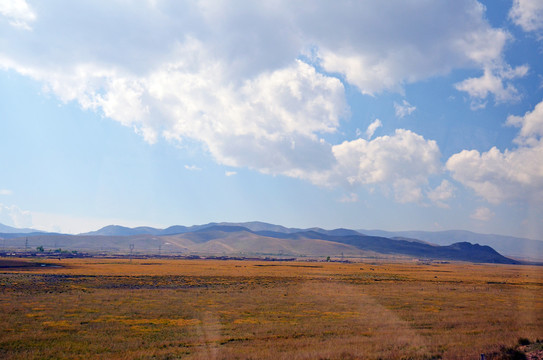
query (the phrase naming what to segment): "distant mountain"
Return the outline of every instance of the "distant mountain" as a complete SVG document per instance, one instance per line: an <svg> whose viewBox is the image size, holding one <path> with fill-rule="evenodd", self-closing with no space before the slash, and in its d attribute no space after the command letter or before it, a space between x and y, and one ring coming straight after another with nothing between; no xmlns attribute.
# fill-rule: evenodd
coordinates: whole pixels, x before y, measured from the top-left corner
<svg viewBox="0 0 543 360"><path fill-rule="evenodd" d="M13 233L17 233L21 234L28 233L38 233L42 231L40 231L28 228L17 228L5 225L0 223L0 233L7 233L5 234Z"/></svg>
<svg viewBox="0 0 543 360"><path fill-rule="evenodd" d="M413 238L439 245L449 245L459 242L469 242L475 244L488 245L500 253L512 257L543 261L543 241L508 236L487 234L480 234L468 231L459 230L439 231L435 232L419 231L401 231L393 232L378 230L357 230L361 233L368 235L387 237L389 238L396 237L404 237Z"/></svg>
<svg viewBox="0 0 543 360"><path fill-rule="evenodd" d="M254 221L252 222L230 223L231 222L211 223L200 225L195 225L188 227L179 225L171 226L165 229L158 229L151 227L140 227L132 228L116 225L109 225L95 231L80 234L80 235L117 236L128 236L145 234L152 235L173 235L202 230L207 228L219 226L231 228L232 227L242 227L254 232L268 232L290 234L300 232L304 232L309 230L328 235L335 235L339 236L350 235L357 235L361 234L355 230L343 229L326 230L321 228L302 229L298 228L289 228L279 225L270 224L263 222Z"/></svg>
<svg viewBox="0 0 543 360"><path fill-rule="evenodd" d="M299 229L287 228L280 225L276 225L263 222L253 221L254 222L231 223L224 222L216 225L231 226L241 226L246 228L252 231L271 231L281 233L290 233L303 230Z"/></svg>
<svg viewBox="0 0 543 360"><path fill-rule="evenodd" d="M518 245L530 244L531 252L529 258L538 260L537 255L543 254L543 242L532 240L490 235L484 235L463 231L435 232L388 232L376 230L360 230L340 229L326 230L318 227L307 229L291 228L260 222L230 223L223 222L198 225L188 227L177 225L162 229L150 227L140 227L132 228L115 225L110 225L96 231L77 235L65 235L42 233L28 235L11 233L4 237L8 242L7 247L22 247L26 242L26 236L32 236L29 246L59 247L76 250L98 250L127 252L132 243L135 251L143 253L200 254L245 254L311 256L361 256L365 254L380 254L430 259L454 260L497 263L518 263L502 255L510 255L512 252L499 251L500 247L509 251L516 250L519 254ZM493 240L498 251L490 244Z"/></svg>
<svg viewBox="0 0 543 360"><path fill-rule="evenodd" d="M489 246L474 245L467 242L461 242L446 246L428 244L417 240L364 235L358 232L346 229L326 230L319 228L305 229L290 229L277 226L267 226L263 223L250 223L252 228L265 230L255 231L241 225L232 223L210 223L210 224L187 227L181 226L171 227L163 230L150 227L129 228L115 225L107 226L97 231L81 235L42 234L28 238L23 234L6 240L8 248L19 248L28 246L32 249L41 246L47 249L56 249L117 252L128 252L132 244L136 253L157 254L183 254L248 255L325 256L405 256L423 259L432 259L509 264L519 263L501 255Z"/></svg>
<svg viewBox="0 0 543 360"><path fill-rule="evenodd" d="M235 226L215 225L200 230L179 235L179 237L197 244L206 244L213 243L215 249L220 248L224 252L243 252L248 251L246 245L250 239L252 243L251 251L261 253L263 249L255 248L254 244L258 243L270 251L270 245L275 244L276 251L292 250L296 243L304 242L306 247L302 250L309 254L315 254L314 245L333 244L337 247L341 244L349 246L343 250L351 252L353 248L374 253L396 255L402 255L420 258L510 264L517 264L517 261L504 257L488 246L475 245L465 242L458 243L448 246L438 246L417 241L383 238L385 237L368 236L357 233L339 231L335 233L345 233L348 235L331 235L312 230L303 232L287 233L268 231L252 231L245 227ZM244 239L244 243L233 244L232 239ZM321 252L321 257L327 254Z"/></svg>
<svg viewBox="0 0 543 360"><path fill-rule="evenodd" d="M392 237L389 239L396 240L403 240L413 242L426 243L424 244L437 245L426 241L405 237L398 236L400 237L398 237Z"/></svg>
<svg viewBox="0 0 543 360"><path fill-rule="evenodd" d="M196 225L189 227L177 225L169 227L165 229L159 229L151 227L138 227L132 228L116 225L108 225L98 230L80 234L78 235L93 236L121 236L146 235L171 235L184 233L201 229L216 225L216 222L203 225Z"/></svg>
<svg viewBox="0 0 543 360"><path fill-rule="evenodd" d="M116 225L110 225L102 228L96 231L89 232L80 234L80 235L99 236L128 236L146 234L154 235L158 234L161 230L150 227L140 227L132 228Z"/></svg>
<svg viewBox="0 0 543 360"><path fill-rule="evenodd" d="M176 226L171 226L165 229L160 231L159 235L170 235L183 233L187 232L189 228L184 226L174 225Z"/></svg>
<svg viewBox="0 0 543 360"><path fill-rule="evenodd" d="M25 237L25 238L29 238L38 236L42 236L46 234L57 235L61 235L56 233L38 232L31 232L29 233L0 233L0 239L11 239Z"/></svg>
<svg viewBox="0 0 543 360"><path fill-rule="evenodd" d="M341 236L358 235L362 235L362 234L354 230L347 229L341 228L331 230L327 230L320 228L311 228L307 230L319 233L332 236ZM303 231L305 230L300 230Z"/></svg>
<svg viewBox="0 0 543 360"><path fill-rule="evenodd" d="M383 237L362 235L363 234L339 236L328 235L313 231L308 231L289 234L274 234L270 232L264 233L269 236L279 236L284 239L317 239L342 243L354 246L362 250L371 251L382 254L398 254L422 258L479 262L512 264L519 262L503 256L490 247L466 242L461 242L446 246L439 246L425 243L416 240L392 239ZM258 234L264 235L263 231Z"/></svg>
<svg viewBox="0 0 543 360"><path fill-rule="evenodd" d="M519 262L503 256L490 247L466 242L457 243L447 246L439 246L412 241L400 240L395 240L386 238L369 236L359 236L355 237L346 237L341 241L362 248L382 253L397 253L422 258L450 260L489 263L515 264Z"/></svg>
<svg viewBox="0 0 543 360"><path fill-rule="evenodd" d="M255 232L265 232L282 233L289 234L301 232L312 231L323 234L336 236L355 235L360 235L360 233L354 230L347 229L341 228L330 230L328 230L316 227L307 229L295 228L288 228L283 226L270 224L262 222L244 222L240 223L221 223L218 225L231 226L241 226Z"/></svg>

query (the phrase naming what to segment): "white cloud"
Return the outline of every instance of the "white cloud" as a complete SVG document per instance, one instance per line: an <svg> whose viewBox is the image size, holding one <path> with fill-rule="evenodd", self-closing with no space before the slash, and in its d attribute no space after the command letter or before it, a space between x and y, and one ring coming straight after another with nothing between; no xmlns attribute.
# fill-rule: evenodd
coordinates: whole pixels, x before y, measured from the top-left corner
<svg viewBox="0 0 543 360"><path fill-rule="evenodd" d="M487 221L493 218L495 215L489 208L485 207L479 207L469 216L473 219L481 221Z"/></svg>
<svg viewBox="0 0 543 360"><path fill-rule="evenodd" d="M516 140L519 146L512 150L507 149L502 152L495 147L486 152L480 153L476 150L465 150L450 157L446 164L447 169L452 172L453 177L458 181L471 188L480 196L492 203L499 203L507 200L518 201L533 201L538 202L543 200L543 142L541 138L543 134L543 102L538 104L532 112L527 112L523 117L511 116L507 119L507 124L521 127L519 135Z"/></svg>
<svg viewBox="0 0 543 360"><path fill-rule="evenodd" d="M351 185L381 184L386 188L393 189L396 200L400 202L417 202L423 199L421 187L426 184L429 176L440 172L440 151L435 141L425 139L421 136L408 130L397 129L394 135L379 137L369 141L362 139L347 141L331 148L338 163L337 167L333 170L334 176L329 180L346 182Z"/></svg>
<svg viewBox="0 0 543 360"><path fill-rule="evenodd" d="M417 203L423 201L423 195L421 187L420 188L421 183L426 183L426 179L415 179L402 178L396 179L393 183L394 195L397 202L404 203Z"/></svg>
<svg viewBox="0 0 543 360"><path fill-rule="evenodd" d="M198 171L203 170L195 165L185 165L184 168L190 171Z"/></svg>
<svg viewBox="0 0 543 360"><path fill-rule="evenodd" d="M395 113L398 118L402 118L408 115L409 115L416 110L416 107L411 105L405 100L403 100L402 104L394 103Z"/></svg>
<svg viewBox="0 0 543 360"><path fill-rule="evenodd" d="M517 25L522 27L524 31L528 32L533 31L538 31L543 29L543 2L540 0L514 0L513 5L510 11L509 16L513 21Z"/></svg>
<svg viewBox="0 0 543 360"><path fill-rule="evenodd" d="M401 202L420 201L428 176L439 172L439 149L435 143L407 130L397 130L395 134L368 141L360 139L337 145L323 141L324 135L338 132L342 121L349 113L341 77L365 94L374 94L388 90L401 92L404 84L446 73L456 68L485 69L497 62L505 70L502 53L509 36L505 31L491 27L485 19L484 7L475 0L458 0L452 5L446 2L409 1L385 5L378 1L336 3L318 0L310 6L292 1L256 2L239 6L209 0L198 2L150 2L131 7L124 1L93 2L59 1L38 8L32 25L41 31L18 31L3 39L0 55L0 68L15 71L43 83L45 88L64 102L77 101L82 108L96 111L133 129L150 143L165 139L173 142L194 141L201 143L218 163L234 167L245 167L269 174L280 174L307 180L318 185L352 185L381 184ZM499 87L472 86L473 95L499 93ZM404 101L401 114L412 112L414 107ZM507 71L500 70L501 80L511 76ZM503 92L512 88L502 82Z"/></svg>
<svg viewBox="0 0 543 360"><path fill-rule="evenodd" d="M382 6L382 2L353 2L338 9L336 5L317 7L316 11L319 21L313 21L314 26L319 26L319 53L325 71L342 73L348 82L357 86L363 94L373 94L386 90L401 91L403 83L411 83L432 76L446 73L455 67L480 66L493 62L500 58L504 46L509 37L503 30L491 28L484 18L484 7L475 0L455 1L454 6L445 2L397 2L392 6ZM327 34L338 34L338 38Z"/></svg>
<svg viewBox="0 0 543 360"><path fill-rule="evenodd" d="M449 207L445 202L454 196L455 187L447 180L442 180L440 185L434 189L429 191L427 195L430 200L435 204L441 207Z"/></svg>
<svg viewBox="0 0 543 360"><path fill-rule="evenodd" d="M366 131L366 135L367 139L371 139L378 128L382 126L381 120L377 119L369 125Z"/></svg>
<svg viewBox="0 0 543 360"><path fill-rule="evenodd" d="M225 176L229 177L232 176L236 175L238 173L235 171L226 171L225 174Z"/></svg>
<svg viewBox="0 0 543 360"><path fill-rule="evenodd" d="M319 140L317 134L335 132L346 109L343 86L339 80L319 74L310 65L296 60L291 66L241 82L237 88L223 83L221 66L209 67L203 64L199 74L188 74L178 71L162 70L148 78L149 97L155 98L167 120L163 124L163 133L167 138L180 140L186 137L202 141L218 162L229 166L254 168L262 172L294 176L301 171L327 168L333 160L329 145Z"/></svg>
<svg viewBox="0 0 543 360"><path fill-rule="evenodd" d="M25 0L0 0L0 15L6 17L11 25L15 27L27 30L31 30L30 22L31 23L36 20L36 15L32 9Z"/></svg>
<svg viewBox="0 0 543 360"><path fill-rule="evenodd" d="M235 83L243 78L252 78L266 72L286 67L296 58L314 48L318 60L327 71L343 74L348 82L357 86L363 93L374 94L384 90L401 90L403 84L445 73L457 67L478 67L499 60L508 36L503 30L492 28L485 19L484 7L475 0L457 0L453 6L445 2L398 2L390 6L384 6L379 2L343 2L339 4L316 0L311 7L289 1L278 0L272 4L258 3L235 6L226 2L204 1L193 3L148 2L131 8L124 2L58 2L39 9L44 15L40 24L41 33L31 36L8 39L3 52L17 58L16 63L26 68L39 68L57 76L64 74L71 78L83 74L78 72L78 66L87 63L118 72L144 75L157 68L176 59L185 65L185 73L195 73L193 53L187 52L179 56L176 50L191 38L204 45L207 60L212 59L221 66L225 77ZM39 39L45 46L38 48L33 46ZM99 82L91 82L88 86L100 86ZM20 0L15 3L27 4Z"/></svg>
<svg viewBox="0 0 543 360"><path fill-rule="evenodd" d="M107 85L108 92L103 96L97 93L93 99L93 107L100 107L105 116L116 120L126 126L142 123L144 118L149 115L149 107L142 104L142 97L144 93L144 89L140 81L119 77L110 78ZM147 126L135 127L149 143L153 143L157 141L158 134Z"/></svg>
<svg viewBox="0 0 543 360"><path fill-rule="evenodd" d="M6 196L8 195L12 195L13 192L11 190L7 189L0 189L0 195Z"/></svg>
<svg viewBox="0 0 543 360"><path fill-rule="evenodd" d="M22 210L16 206L12 205L8 206L0 203L0 223L10 226L18 228L24 228L32 226L32 216L30 212Z"/></svg>
<svg viewBox="0 0 543 360"><path fill-rule="evenodd" d="M358 202L358 195L355 193L348 193L350 194L346 194L339 199L339 202L344 203L354 203Z"/></svg>
<svg viewBox="0 0 543 360"><path fill-rule="evenodd" d="M520 98L518 91L511 82L507 82L506 80L514 79L520 77L524 77L528 72L528 67L524 65L513 69L493 68L485 68L484 73L481 77L467 79L455 85L456 89L460 91L464 91L468 93L472 99L472 109L476 110L486 106L485 99L491 94L493 95L496 103L513 102L518 101Z"/></svg>
<svg viewBox="0 0 543 360"><path fill-rule="evenodd" d="M446 164L447 169L452 172L454 178L475 191L478 195L490 202L496 204L506 200L543 200L543 143L539 142L536 146L523 147L513 150L506 150L502 152L495 147L484 153L480 153L476 150L465 150L450 157Z"/></svg>
<svg viewBox="0 0 543 360"><path fill-rule="evenodd" d="M515 142L520 144L535 145L543 135L543 101L536 105L533 111L529 111L523 116L514 116L512 115L507 118L506 124L512 126L520 127L519 134L515 140Z"/></svg>

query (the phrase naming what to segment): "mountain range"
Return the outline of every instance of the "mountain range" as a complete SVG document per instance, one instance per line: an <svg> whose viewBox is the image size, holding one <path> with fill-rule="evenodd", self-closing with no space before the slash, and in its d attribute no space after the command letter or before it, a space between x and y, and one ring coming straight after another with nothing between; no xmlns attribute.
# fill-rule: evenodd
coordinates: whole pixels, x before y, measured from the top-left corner
<svg viewBox="0 0 543 360"><path fill-rule="evenodd" d="M403 231L393 232L378 230L357 230L367 235L387 237L390 238L401 238L416 239L438 245L449 245L458 242L464 242L477 243L490 246L501 254L520 259L535 260L539 261L543 260L543 241L501 235L489 234L482 234L461 230L456 230L429 232L425 231Z"/></svg>
<svg viewBox="0 0 543 360"><path fill-rule="evenodd" d="M27 233L29 233L40 232L33 229L21 228L17 228L5 225L0 223L0 233L4 234L15 233L22 234Z"/></svg>
<svg viewBox="0 0 543 360"><path fill-rule="evenodd" d="M244 223L212 223L187 227L177 225L162 229L147 227L132 228L115 225L107 226L96 231L74 235L37 232L31 229L19 232L0 233L0 239L4 239L4 246L8 248L37 247L84 251L121 252L127 253L132 245L134 252L144 254L178 254L229 255L288 256L299 257L303 256L368 257L391 256L424 259L454 260L496 263L518 263L509 257L511 252L515 252L517 258L529 258L533 260L542 260L543 242L534 240L491 235L486 235L460 231L438 232L388 232L377 230L359 230L341 229L327 230L320 228L299 229L259 222L246 222ZM530 249L529 256L525 256L521 249ZM506 249L502 254L493 248ZM488 243L495 243L492 248Z"/></svg>

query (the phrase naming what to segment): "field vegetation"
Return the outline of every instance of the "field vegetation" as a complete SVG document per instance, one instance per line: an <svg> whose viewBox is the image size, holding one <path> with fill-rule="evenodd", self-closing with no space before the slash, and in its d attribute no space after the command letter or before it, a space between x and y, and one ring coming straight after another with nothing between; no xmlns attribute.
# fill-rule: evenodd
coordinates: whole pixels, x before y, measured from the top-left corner
<svg viewBox="0 0 543 360"><path fill-rule="evenodd" d="M62 267L42 266L28 267L22 259L18 267L5 267L0 270L0 359L352 359L479 359L481 353L497 355L502 347L513 347L520 340L531 342L543 338L543 267L504 265L483 265L463 263L354 263L182 260L65 259L44 261Z"/></svg>

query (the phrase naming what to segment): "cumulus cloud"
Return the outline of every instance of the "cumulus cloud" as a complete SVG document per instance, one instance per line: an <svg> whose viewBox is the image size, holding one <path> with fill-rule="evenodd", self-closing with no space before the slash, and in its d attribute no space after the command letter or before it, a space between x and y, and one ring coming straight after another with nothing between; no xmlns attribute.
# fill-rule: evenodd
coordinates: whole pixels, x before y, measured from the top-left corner
<svg viewBox="0 0 543 360"><path fill-rule="evenodd" d="M229 177L232 176L236 175L238 173L235 171L226 171L225 174L225 176Z"/></svg>
<svg viewBox="0 0 543 360"><path fill-rule="evenodd" d="M536 145L543 135L543 101L536 105L533 111L526 112L524 116L516 116L512 115L507 118L506 124L511 126L520 127L520 130L518 135L514 141L519 144L532 145Z"/></svg>
<svg viewBox="0 0 543 360"><path fill-rule="evenodd" d="M520 26L523 30L527 32L534 31L539 31L543 29L543 3L539 0L514 0L513 5L509 13L509 16L516 25Z"/></svg>
<svg viewBox="0 0 543 360"><path fill-rule="evenodd" d="M440 169L440 151L435 141L425 139L421 136L408 130L402 129L397 129L394 135L378 137L370 141L359 139L351 141L346 141L331 148L338 163L334 170L332 179L338 181L345 181L351 185L381 184L394 191L395 200L403 203L408 202L417 202L423 199L421 187L427 184L427 180L430 175L438 173Z"/></svg>
<svg viewBox="0 0 543 360"><path fill-rule="evenodd" d="M446 164L447 169L452 172L453 176L456 180L473 189L478 195L495 204L508 200L518 200L543 199L543 145L540 141L536 146L520 147L518 149L501 151L495 147L486 152L480 153L476 150L465 150L450 157Z"/></svg>
<svg viewBox="0 0 543 360"><path fill-rule="evenodd" d="M509 36L504 30L491 28L484 18L484 7L475 0L455 1L454 5L442 2L395 2L393 6L384 6L379 2L352 2L338 10L336 6L332 9L328 6L322 6L317 12L322 18L314 22L314 26L319 26L320 43L319 52L324 70L343 74L348 82L357 86L363 94L373 94L386 90L401 91L402 85L423 79L433 75L446 73L455 67L478 66L492 62L499 58ZM337 24L342 24L341 28L350 30L337 31ZM324 32L341 35L337 39Z"/></svg>
<svg viewBox="0 0 543 360"><path fill-rule="evenodd" d="M521 76L518 68L508 72L501 55L509 35L501 29L492 28L485 19L484 7L475 0L459 0L454 2L400 1L387 5L375 1L334 3L322 0L307 4L281 0L272 3L252 2L240 6L208 0L197 2L145 2L128 9L125 1L87 2L53 0L37 9L34 19L18 17L41 31L17 31L4 38L0 52L0 68L15 71L43 83L45 89L64 102L76 101L85 109L93 110L134 130L150 143L165 139L172 142L195 141L200 143L218 163L234 167L245 167L269 174L280 174L307 180L319 186L381 184L401 202L420 201L428 176L439 171L439 149L435 143L407 130L398 129L394 135L371 139L378 124L368 129L367 138L335 145L323 140L327 134L337 133L343 119L349 116L343 81L353 85L362 93L373 95L383 91L402 91L403 85L461 68L492 69L491 75L501 78L503 85L477 85L477 80L463 85L464 90L478 98L494 92L500 100L516 95L511 84L502 80ZM415 108L405 101L400 105L399 116L407 116ZM4 6L3 15L15 20L13 11ZM0 22L0 31L13 26ZM488 64L500 64L500 71Z"/></svg>
<svg viewBox="0 0 543 360"><path fill-rule="evenodd" d="M446 201L453 197L455 189L453 185L447 180L442 180L441 184L434 189L430 190L427 195L429 200L430 200L435 204L441 207L448 207Z"/></svg>
<svg viewBox="0 0 543 360"><path fill-rule="evenodd" d="M343 86L339 80L317 73L313 67L301 61L295 61L291 66L274 71L240 83L238 87L222 84L220 66L212 67L202 66L198 74L184 73L168 67L151 76L147 81L150 97L155 99L166 119L156 131L161 131L165 137L182 141L183 137L202 141L217 161L228 166L249 167L263 172L296 176L297 171L328 168L333 160L329 145L319 139L318 134L335 132L346 109Z"/></svg>
<svg viewBox="0 0 543 360"><path fill-rule="evenodd" d="M394 103L395 113L398 118L402 118L409 115L416 110L416 107L411 105L405 100L403 100L402 104Z"/></svg>
<svg viewBox="0 0 543 360"><path fill-rule="evenodd" d="M481 77L475 78L469 78L455 85L456 89L460 91L464 91L468 93L472 99L471 107L475 110L486 107L486 100L492 93L496 103L512 102L520 100L520 96L518 91L512 83L507 81L513 79L525 76L528 72L528 67L524 65L515 68L504 69L500 67L494 68L489 67L485 68L484 73Z"/></svg>
<svg viewBox="0 0 543 360"><path fill-rule="evenodd" d="M507 200L530 201L543 201L543 143L542 139L543 129L543 102L540 102L532 112L527 112L523 117L511 116L507 119L507 124L517 126L521 128L516 141L519 145L516 149L500 151L496 146L485 152L481 153L476 150L465 150L450 157L445 165L456 180L471 188L480 196L492 203L500 203Z"/></svg>
<svg viewBox="0 0 543 360"><path fill-rule="evenodd" d="M479 207L469 216L473 219L481 221L487 221L493 218L495 215L489 208L485 207Z"/></svg>
<svg viewBox="0 0 543 360"><path fill-rule="evenodd" d="M8 189L0 189L0 195L6 196L8 195L12 195L12 191Z"/></svg>
<svg viewBox="0 0 543 360"><path fill-rule="evenodd" d="M0 15L1 15L8 19L10 25L19 28L26 30L31 30L30 24L37 18L35 13L25 0L0 0Z"/></svg>
<svg viewBox="0 0 543 360"><path fill-rule="evenodd" d="M381 120L377 119L369 125L366 131L366 135L367 139L371 139L378 128L382 126Z"/></svg>
<svg viewBox="0 0 543 360"><path fill-rule="evenodd" d="M14 205L5 205L0 203L0 223L18 228L32 227L32 216L30 212L22 210Z"/></svg>

